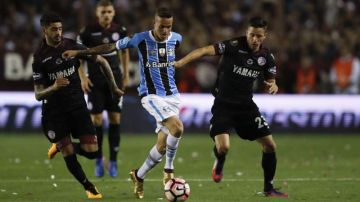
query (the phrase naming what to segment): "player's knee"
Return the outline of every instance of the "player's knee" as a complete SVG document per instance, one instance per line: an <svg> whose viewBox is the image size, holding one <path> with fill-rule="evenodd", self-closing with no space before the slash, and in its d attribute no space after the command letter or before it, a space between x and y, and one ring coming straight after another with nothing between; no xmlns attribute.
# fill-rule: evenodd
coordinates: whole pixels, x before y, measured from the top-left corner
<svg viewBox="0 0 360 202"><path fill-rule="evenodd" d="M172 129L173 130L172 133L175 137L181 137L181 134L182 136L184 130L182 122L180 120L176 120L178 121L174 122Z"/></svg>
<svg viewBox="0 0 360 202"><path fill-rule="evenodd" d="M269 141L271 142L268 142L263 145L264 151L265 152L275 152L276 150L276 143L273 141Z"/></svg>
<svg viewBox="0 0 360 202"><path fill-rule="evenodd" d="M166 152L166 144L157 144L156 149L157 147L158 152L161 154L165 154Z"/></svg>
<svg viewBox="0 0 360 202"><path fill-rule="evenodd" d="M92 121L95 126L101 126L103 124L103 120L102 116L95 115L97 116L92 116Z"/></svg>
<svg viewBox="0 0 360 202"><path fill-rule="evenodd" d="M230 145L219 145L217 148L219 154L227 154L230 148Z"/></svg>

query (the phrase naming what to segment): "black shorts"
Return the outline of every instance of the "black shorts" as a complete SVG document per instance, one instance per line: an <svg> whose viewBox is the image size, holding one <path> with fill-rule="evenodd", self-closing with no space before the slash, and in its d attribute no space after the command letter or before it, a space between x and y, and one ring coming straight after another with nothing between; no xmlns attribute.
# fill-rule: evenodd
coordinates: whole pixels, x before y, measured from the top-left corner
<svg viewBox="0 0 360 202"><path fill-rule="evenodd" d="M42 126L43 132L50 142L55 143L59 141L65 137L70 137L70 134L73 138L77 139L83 136L96 135L95 129L92 123L88 109L85 106L69 112L63 113L44 113L42 117Z"/></svg>
<svg viewBox="0 0 360 202"><path fill-rule="evenodd" d="M240 138L252 141L271 134L269 126L263 117L260 113L255 103L251 103L247 106L238 107L234 106L230 106L223 104L214 104L211 111L212 111L213 116L210 121L210 135L213 139L217 135L225 133L229 134L234 128Z"/></svg>
<svg viewBox="0 0 360 202"><path fill-rule="evenodd" d="M91 92L88 95L88 109L90 110L91 114L97 114L101 113L105 110L109 112L119 112L119 114L122 110L122 103L123 98L122 97L118 98L115 98L112 94L109 85L106 83L102 83L104 84L98 85L95 84L93 88L91 88ZM123 85L117 85L121 87Z"/></svg>

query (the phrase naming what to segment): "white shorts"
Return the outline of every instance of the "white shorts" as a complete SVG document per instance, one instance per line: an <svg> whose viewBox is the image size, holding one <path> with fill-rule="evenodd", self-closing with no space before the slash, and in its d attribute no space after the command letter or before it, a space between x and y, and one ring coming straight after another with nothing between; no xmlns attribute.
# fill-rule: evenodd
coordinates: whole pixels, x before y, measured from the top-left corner
<svg viewBox="0 0 360 202"><path fill-rule="evenodd" d="M157 125L155 132L158 133L163 127L162 121L163 121L168 118L174 116L179 116L180 102L181 104L180 96L179 94L166 96L162 97L154 94L151 94L146 96L141 99L142 106L156 119Z"/></svg>

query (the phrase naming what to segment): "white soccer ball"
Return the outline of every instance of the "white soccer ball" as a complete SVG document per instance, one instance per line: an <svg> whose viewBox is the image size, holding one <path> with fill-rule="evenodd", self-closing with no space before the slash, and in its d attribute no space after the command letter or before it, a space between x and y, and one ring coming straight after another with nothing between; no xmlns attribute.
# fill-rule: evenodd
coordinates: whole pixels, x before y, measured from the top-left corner
<svg viewBox="0 0 360 202"><path fill-rule="evenodd" d="M170 202L180 202L185 201L189 198L190 192L190 187L188 183L183 179L179 178L173 178L166 183L164 189L166 199Z"/></svg>

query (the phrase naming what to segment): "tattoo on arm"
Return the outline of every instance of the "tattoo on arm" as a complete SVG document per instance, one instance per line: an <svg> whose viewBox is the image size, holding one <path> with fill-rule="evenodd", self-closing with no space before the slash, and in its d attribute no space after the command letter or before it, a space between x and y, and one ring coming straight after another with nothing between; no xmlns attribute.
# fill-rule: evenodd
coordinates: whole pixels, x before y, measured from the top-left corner
<svg viewBox="0 0 360 202"><path fill-rule="evenodd" d="M52 84L51 86L50 86L46 88L45 89L43 85L34 85L35 92L35 96L36 100L38 100L39 101L44 99L53 93L55 90Z"/></svg>
<svg viewBox="0 0 360 202"><path fill-rule="evenodd" d="M96 61L96 62L100 63L101 68L104 75L105 76L107 81L111 88L112 89L116 87L117 87L113 74L111 68L109 64L106 60L106 59L101 56L97 56Z"/></svg>
<svg viewBox="0 0 360 202"><path fill-rule="evenodd" d="M104 44L91 48L84 50L79 50L78 54L81 55L94 55L99 54L108 53L116 49L116 44L114 43L110 43L108 44Z"/></svg>

